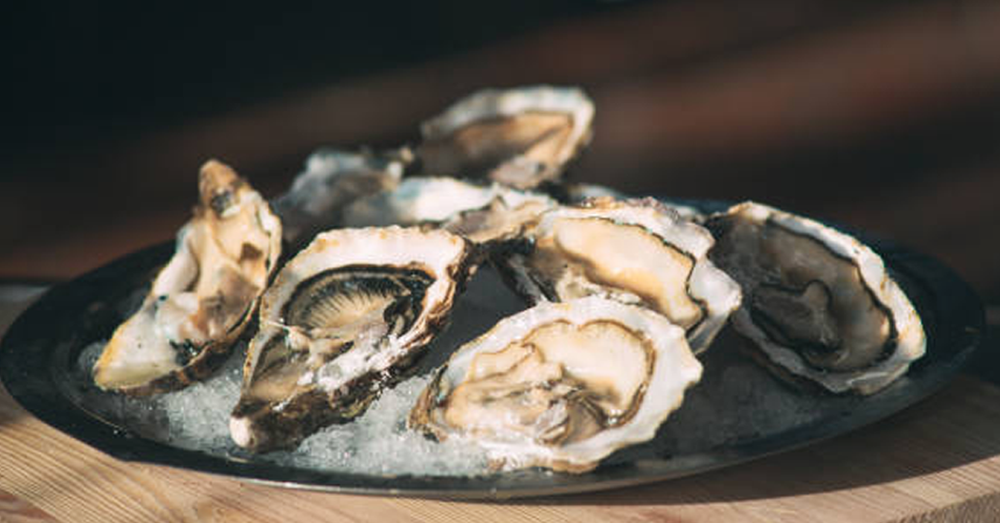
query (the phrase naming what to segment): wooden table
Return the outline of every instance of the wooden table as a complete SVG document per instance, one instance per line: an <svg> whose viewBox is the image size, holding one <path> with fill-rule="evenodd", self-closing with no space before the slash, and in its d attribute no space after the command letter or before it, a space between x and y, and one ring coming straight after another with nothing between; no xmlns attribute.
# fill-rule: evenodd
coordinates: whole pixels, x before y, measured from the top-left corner
<svg viewBox="0 0 1000 523"><path fill-rule="evenodd" d="M42 521L102 522L119 521L411 521L415 522L686 521L850 522L867 521L993 521L1000 517L1000 386L972 375L963 375L930 399L870 427L807 448L692 477L614 491L506 502L465 502L319 493L256 485L232 479L161 466L119 461L50 427L20 408L4 389L0 389L0 521L25 522ZM0 329L5 328L14 314L36 292L29 286L12 298L7 286L7 301L0 300ZM995 353L999 348L995 340L986 349Z"/></svg>

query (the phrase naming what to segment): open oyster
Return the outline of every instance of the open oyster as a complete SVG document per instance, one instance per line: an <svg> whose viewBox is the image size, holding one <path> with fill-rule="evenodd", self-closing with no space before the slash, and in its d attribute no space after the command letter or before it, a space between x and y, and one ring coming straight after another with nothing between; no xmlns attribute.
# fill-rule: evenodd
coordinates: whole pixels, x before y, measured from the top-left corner
<svg viewBox="0 0 1000 523"><path fill-rule="evenodd" d="M477 243L487 243L511 238L519 234L543 212L557 206L554 200L545 195L512 189L496 183L480 185L446 177L410 177L403 180L395 190L382 192L356 201L344 210L344 224L348 227L431 224L461 235Z"/></svg>
<svg viewBox="0 0 1000 523"><path fill-rule="evenodd" d="M772 363L795 376L813 380L832 392L853 392L870 394L882 389L907 370L910 363L924 354L925 337L919 317L903 292L889 276L880 257L869 248L850 236L814 221L751 202L746 202L710 219L709 226L718 239L709 256L743 286L746 298L743 306L733 317L734 327L754 341Z"/></svg>
<svg viewBox="0 0 1000 523"><path fill-rule="evenodd" d="M217 161L209 161L201 168L199 181L200 201L194 210L194 217L177 234L177 252L157 276L140 309L116 330L93 369L94 382L101 388L136 394L149 394L182 388L193 381L207 377L226 357L232 344L243 331L279 257L281 248L281 225L261 196L229 167Z"/></svg>
<svg viewBox="0 0 1000 523"><path fill-rule="evenodd" d="M579 182L568 182L557 188L558 196L561 201L570 205L583 205L589 200L600 199L629 200L634 198L615 189L598 184ZM707 217L702 211L695 207L671 200L656 200L658 205L672 209L683 219L702 224Z"/></svg>
<svg viewBox="0 0 1000 523"><path fill-rule="evenodd" d="M622 302L643 305L660 313L687 330L690 346L697 354L707 347L733 311L739 306L741 295L738 285L709 261L706 255L713 242L712 234L698 225L680 218L676 212L651 199L618 201L606 198L588 201L583 207L565 207L545 213L537 226L526 234L532 245L523 253L513 253L504 259L494 260L512 279L517 290L534 302L543 300L560 301L591 295L608 297Z"/></svg>
<svg viewBox="0 0 1000 523"><path fill-rule="evenodd" d="M572 205L579 205L588 200L605 198L603 199L626 200L632 197L613 188L598 184L582 182L567 182L559 186L559 196L560 201Z"/></svg>
<svg viewBox="0 0 1000 523"><path fill-rule="evenodd" d="M557 178L566 166L589 142L594 111L593 102L578 88L535 86L504 90L488 89L477 92L455 103L441 114L423 123L420 130L424 140L417 151L425 173L439 175L484 176L501 183L522 189L529 189Z"/></svg>
<svg viewBox="0 0 1000 523"><path fill-rule="evenodd" d="M410 365L446 322L455 298L468 276L470 247L465 239L441 230L424 231L414 228L389 227L333 230L321 234L282 268L271 287L264 293L259 317L260 329L249 345L240 398L231 415L230 426L232 439L241 446L259 452L296 446L304 437L329 424L348 421L361 414L383 388Z"/></svg>
<svg viewBox="0 0 1000 523"><path fill-rule="evenodd" d="M398 185L406 164L412 161L412 153L405 148L381 154L365 151L355 152L323 148L311 154L307 160L305 170L295 178L291 187L287 192L274 200L274 210L281 217L285 240L290 246L304 244L319 232L337 226L342 226L342 214L347 206L358 199L393 189Z"/></svg>
<svg viewBox="0 0 1000 523"><path fill-rule="evenodd" d="M502 320L492 330L457 350L420 396L408 419L412 428L423 430L440 440L453 437L471 440L486 448L495 468L507 470L537 466L578 473L588 471L616 449L651 439L660 425L682 403L684 391L700 379L702 368L687 346L684 331L650 310L595 297L560 303L545 303Z"/></svg>

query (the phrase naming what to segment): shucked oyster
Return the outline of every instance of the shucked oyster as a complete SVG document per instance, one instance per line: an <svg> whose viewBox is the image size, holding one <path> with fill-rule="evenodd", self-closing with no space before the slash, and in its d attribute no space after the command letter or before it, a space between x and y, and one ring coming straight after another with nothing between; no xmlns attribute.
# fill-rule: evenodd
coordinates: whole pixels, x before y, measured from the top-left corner
<svg viewBox="0 0 1000 523"><path fill-rule="evenodd" d="M543 212L557 206L556 201L542 194L516 190L499 184L479 185L447 177L408 177L395 190L385 191L354 202L344 210L344 224L349 227L432 224L461 235L477 243L485 243L512 238L521 232Z"/></svg>
<svg viewBox="0 0 1000 523"><path fill-rule="evenodd" d="M568 182L557 188L558 197L561 201L570 205L578 205L585 204L587 200L606 198L623 201L634 198L615 189L598 184L579 182ZM675 201L667 200L657 200L658 204L671 209L679 214L681 218L700 224L704 222L706 215L696 207Z"/></svg>
<svg viewBox="0 0 1000 523"><path fill-rule="evenodd" d="M862 394L870 394L882 389L907 370L910 363L924 354L925 337L920 320L905 294L889 276L880 257L854 238L814 221L751 202L746 202L712 218L708 223L718 239L709 257L744 286L744 306L734 315L733 322L737 330L752 339L774 365L796 376L811 379L832 392L853 391Z"/></svg>
<svg viewBox="0 0 1000 523"><path fill-rule="evenodd" d="M583 204L585 201L600 198L610 198L616 200L626 200L631 198L631 197L613 188L597 184L581 182L570 182L562 184L561 188L563 193L560 199L566 203L573 205Z"/></svg>
<svg viewBox="0 0 1000 523"><path fill-rule="evenodd" d="M711 234L697 224L681 219L677 213L653 200L616 201L609 199L596 199L581 207L565 207L545 213L537 226L527 233L532 245L523 253L514 253L497 263L509 273L518 290L534 301L546 300L561 301L592 295L608 297L625 303L640 304L660 313L686 330L691 347L697 354L707 347L733 311L739 306L741 295L738 285L709 261L706 255L713 242Z"/></svg>
<svg viewBox="0 0 1000 523"><path fill-rule="evenodd" d="M485 176L492 180L521 189L529 189L557 178L566 166L589 142L594 111L594 104L580 89L541 86L503 90L487 89L475 93L455 103L439 115L423 123L420 130L424 140L416 152L423 164L422 172L436 175Z"/></svg>
<svg viewBox="0 0 1000 523"><path fill-rule="evenodd" d="M319 232L337 226L343 226L342 217L345 208L355 200L393 189L398 185L406 164L412 161L412 152L405 148L378 155L368 151L353 152L333 149L321 149L308 156L305 170L296 177L289 191L274 200L274 211L281 217L285 241L292 246L304 244Z"/></svg>
<svg viewBox="0 0 1000 523"><path fill-rule="evenodd" d="M229 422L234 442L257 452L296 446L304 437L329 424L346 422L361 414L383 388L419 356L423 347L444 327L457 293L469 274L469 245L462 238L441 230L423 231L413 228L336 229L318 235L313 242L285 265L263 297L259 316L260 330L249 345L240 397Z"/></svg>
<svg viewBox="0 0 1000 523"><path fill-rule="evenodd" d="M207 377L226 357L230 347L244 329L279 257L281 246L281 224L258 193L226 165L211 160L201 168L199 184L200 201L194 210L194 217L177 234L177 252L157 276L140 309L116 330L93 369L94 382L101 388L140 394L163 392L183 387L193 381Z"/></svg>
<svg viewBox="0 0 1000 523"><path fill-rule="evenodd" d="M688 348L683 330L650 310L595 297L560 303L545 303L502 320L492 330L457 350L424 391L410 414L410 427L428 432L440 441L452 437L470 440L486 448L496 468L508 470L541 465L558 471L585 472L595 467L600 460L619 448L651 439L662 422L681 404L685 390L700 379L701 366Z"/></svg>

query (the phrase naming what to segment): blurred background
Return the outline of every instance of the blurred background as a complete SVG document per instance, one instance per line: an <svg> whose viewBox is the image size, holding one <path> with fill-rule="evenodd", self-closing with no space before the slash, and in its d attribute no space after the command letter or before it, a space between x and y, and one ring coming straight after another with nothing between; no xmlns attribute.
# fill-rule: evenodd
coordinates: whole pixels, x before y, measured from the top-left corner
<svg viewBox="0 0 1000 523"><path fill-rule="evenodd" d="M574 179L611 185L627 192L689 198L754 199L884 236L933 255L951 265L989 301L1000 302L1000 1L640 1L622 2L513 0L501 2L328 2L255 10L235 2L185 8L172 4L26 3L2 8L7 69L0 180L0 279L67 279L146 245L170 239L195 203L197 168L208 157L226 160L269 197L283 191L316 146L393 146L417 140L417 124L462 96L481 87L544 83L582 85L597 103L593 145L569 173Z"/></svg>

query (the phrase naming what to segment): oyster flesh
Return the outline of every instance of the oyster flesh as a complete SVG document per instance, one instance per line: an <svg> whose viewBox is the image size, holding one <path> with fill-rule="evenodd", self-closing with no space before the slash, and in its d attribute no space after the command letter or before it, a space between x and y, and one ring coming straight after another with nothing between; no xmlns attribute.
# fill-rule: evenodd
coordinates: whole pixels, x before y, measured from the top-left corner
<svg viewBox="0 0 1000 523"><path fill-rule="evenodd" d="M537 466L578 473L594 469L600 460L620 448L649 440L671 412L680 407L686 389L700 380L702 368L687 346L684 331L650 310L596 297L589 297L562 303L544 303L505 319L484 335L458 349L422 393L408 418L411 428L425 431L439 440L461 437L484 447L496 469L509 470Z"/></svg>
<svg viewBox="0 0 1000 523"><path fill-rule="evenodd" d="M851 391L861 394L871 394L885 387L906 371L911 362L923 355L925 348L925 335L918 315L901 289L889 276L880 257L853 237L811 220L752 202L745 202L711 218L708 224L718 239L709 256L742 285L746 296L743 306L732 318L738 331L753 340L773 365L794 376L811 379L834 393Z"/></svg>
<svg viewBox="0 0 1000 523"><path fill-rule="evenodd" d="M181 388L196 380L206 378L228 355L229 349L245 328L277 262L281 249L281 225L265 200L229 167L217 161L209 161L201 168L199 181L200 201L194 210L194 217L178 232L176 253L157 276L140 309L116 330L93 368L93 379L100 388L136 394L152 394Z"/></svg>
<svg viewBox="0 0 1000 523"><path fill-rule="evenodd" d="M407 369L446 322L456 296L469 274L470 245L461 237L439 230L392 227L383 228L339 229L319 234L314 241L285 265L263 297L259 317L260 329L248 347L240 396L229 421L232 439L239 445L258 452L293 447L310 434L327 425L346 422L363 413L382 388Z"/></svg>
<svg viewBox="0 0 1000 523"><path fill-rule="evenodd" d="M570 161L589 143L594 112L594 104L581 89L568 87L534 86L503 90L487 89L472 94L455 103L439 115L423 123L421 129L423 140L416 153L422 162L422 172L435 175L480 176L521 189L531 189L543 183L556 180Z"/></svg>
<svg viewBox="0 0 1000 523"><path fill-rule="evenodd" d="M307 158L305 170L296 177L288 191L274 200L274 210L281 217L285 240L291 246L304 244L321 231L343 225L341 221L344 208L358 199L393 189L398 185L406 165L412 161L412 153L406 148L381 154L364 151L356 152L325 148L316 151Z"/></svg>
<svg viewBox="0 0 1000 523"><path fill-rule="evenodd" d="M344 210L344 225L350 227L431 224L459 234L476 243L494 242L512 238L519 234L543 212L557 206L556 201L542 194L512 189L499 184L479 185L448 177L407 177L395 190L387 191L356 201Z"/></svg>
<svg viewBox="0 0 1000 523"><path fill-rule="evenodd" d="M597 295L647 307L662 314L688 332L688 341L696 355L708 347L731 313L740 305L741 293L738 284L710 262L706 255L714 240L708 231L695 223L683 219L674 211L651 199L618 201L606 198L587 201L582 207L565 207L545 213L537 226L525 234L531 243L524 253L514 252L505 259L493 260L513 282L516 289L532 301L563 301L590 295Z"/></svg>

